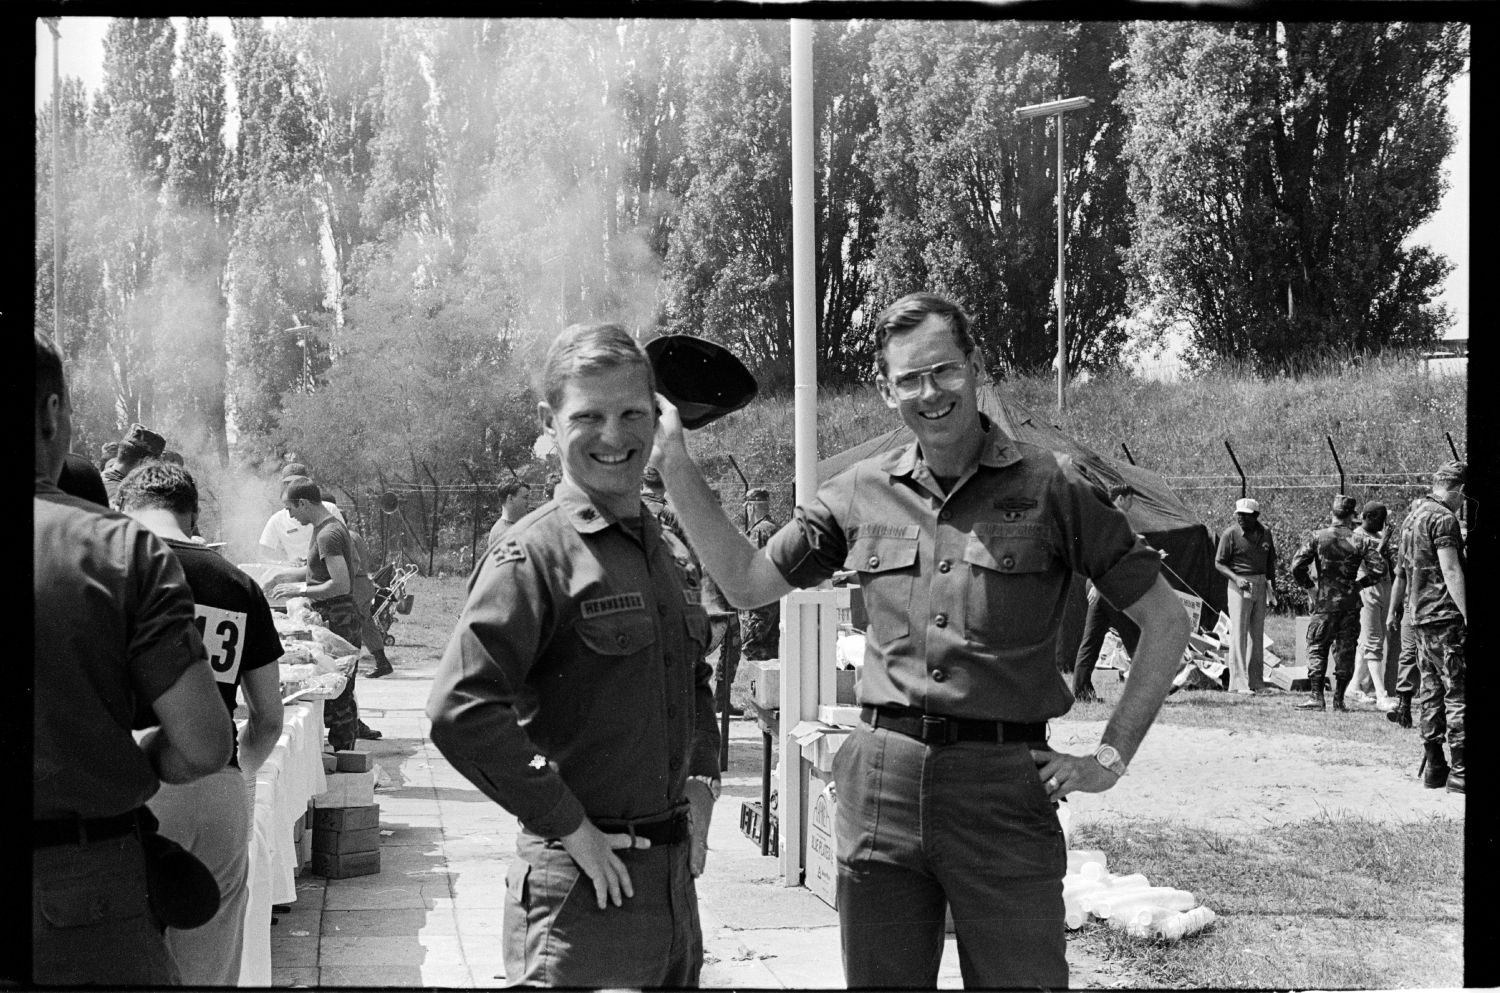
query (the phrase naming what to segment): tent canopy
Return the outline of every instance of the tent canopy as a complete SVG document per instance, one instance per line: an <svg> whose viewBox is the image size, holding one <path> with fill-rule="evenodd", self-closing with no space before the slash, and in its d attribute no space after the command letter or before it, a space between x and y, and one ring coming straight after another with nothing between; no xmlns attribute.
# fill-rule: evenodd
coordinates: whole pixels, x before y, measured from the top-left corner
<svg viewBox="0 0 1500 993"><path fill-rule="evenodd" d="M1101 455L1045 421L1020 404L992 392L982 397L985 413L1010 437L1070 456L1083 475L1108 492L1122 486L1130 489L1116 501L1137 532L1155 549L1166 552L1163 573L1173 588L1202 597L1209 611L1226 612L1226 585L1213 566L1215 543L1208 530L1158 473ZM865 458L912 443L914 436L904 424L820 462L817 470L821 482ZM1216 615L1206 613L1202 623L1211 628Z"/></svg>

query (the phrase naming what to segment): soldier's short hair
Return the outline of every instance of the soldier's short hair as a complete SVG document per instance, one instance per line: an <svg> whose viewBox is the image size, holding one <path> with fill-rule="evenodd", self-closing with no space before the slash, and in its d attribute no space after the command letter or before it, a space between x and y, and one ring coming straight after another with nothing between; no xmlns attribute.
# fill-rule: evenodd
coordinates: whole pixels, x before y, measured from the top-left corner
<svg viewBox="0 0 1500 993"><path fill-rule="evenodd" d="M1433 473L1432 482L1452 487L1465 484L1467 475L1467 465L1464 461L1454 460L1443 464Z"/></svg>
<svg viewBox="0 0 1500 993"><path fill-rule="evenodd" d="M290 501L307 500L316 504L321 504L323 498L320 488L312 479L304 476L295 476L284 479L281 494L283 502Z"/></svg>
<svg viewBox="0 0 1500 993"><path fill-rule="evenodd" d="M926 292L919 292L906 295L885 308L875 319L875 337L877 368L880 375L885 376L888 371L886 348L891 336L913 329L928 317L934 315L944 319L953 335L955 342L966 357L973 353L975 346L970 330L970 318L959 305L939 295Z"/></svg>
<svg viewBox="0 0 1500 993"><path fill-rule="evenodd" d="M578 376L596 374L603 371L633 365L640 366L645 372L649 391L654 395L656 388L654 372L646 353L623 326L611 323L599 324L577 324L569 326L550 345L543 364L542 379L542 392L547 403L555 409L561 404L567 381Z"/></svg>
<svg viewBox="0 0 1500 993"><path fill-rule="evenodd" d="M1332 505L1332 512L1337 516L1343 518L1352 516L1356 510L1357 504L1354 498L1346 495L1340 495L1333 498Z"/></svg>
<svg viewBox="0 0 1500 993"><path fill-rule="evenodd" d="M501 484L497 489L498 496L502 502L508 500L520 490L525 489L529 491L531 485L523 479L513 479Z"/></svg>
<svg viewBox="0 0 1500 993"><path fill-rule="evenodd" d="M132 471L121 481L115 500L122 511L158 508L181 514L193 514L199 510L199 495L194 478L188 470L181 465L162 460L148 460Z"/></svg>
<svg viewBox="0 0 1500 993"><path fill-rule="evenodd" d="M1388 509L1385 504L1377 501L1371 501L1364 506L1361 512L1362 519L1366 525L1378 530L1380 526L1384 524L1388 516Z"/></svg>

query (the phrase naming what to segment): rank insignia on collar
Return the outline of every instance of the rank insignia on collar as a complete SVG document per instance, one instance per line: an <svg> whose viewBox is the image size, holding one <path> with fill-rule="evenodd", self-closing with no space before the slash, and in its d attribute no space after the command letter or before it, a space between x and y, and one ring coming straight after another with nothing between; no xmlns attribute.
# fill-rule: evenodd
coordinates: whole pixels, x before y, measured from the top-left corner
<svg viewBox="0 0 1500 993"><path fill-rule="evenodd" d="M578 512L578 516L583 520L590 521L597 517L597 512L591 507L582 507Z"/></svg>
<svg viewBox="0 0 1500 993"><path fill-rule="evenodd" d="M1007 496L996 500L993 506L1003 511L1014 512L1019 512L1032 509L1038 506L1038 502L1034 499L1020 496Z"/></svg>
<svg viewBox="0 0 1500 993"><path fill-rule="evenodd" d="M506 538L497 544L490 554L497 565L502 563L524 561L526 557L524 551L517 540L513 538Z"/></svg>

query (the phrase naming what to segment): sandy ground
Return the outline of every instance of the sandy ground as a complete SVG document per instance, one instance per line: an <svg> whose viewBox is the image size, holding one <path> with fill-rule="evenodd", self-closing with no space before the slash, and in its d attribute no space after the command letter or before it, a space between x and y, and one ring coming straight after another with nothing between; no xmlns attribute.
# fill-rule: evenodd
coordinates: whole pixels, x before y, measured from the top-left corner
<svg viewBox="0 0 1500 993"><path fill-rule="evenodd" d="M1329 738L1290 734L1265 735L1231 730L1180 726L1158 722L1150 729L1124 780L1105 794L1070 794L1068 801L1075 824L1087 820L1101 823L1151 817L1197 825L1228 834L1250 832L1330 814L1348 813L1395 822L1422 820L1434 815L1463 817L1464 796L1425 788L1415 774L1422 753L1411 731L1412 768L1410 776L1393 775L1389 765L1377 761L1362 744ZM1092 751L1103 729L1103 721L1077 722L1054 721L1051 744L1062 751ZM1371 719L1375 715L1352 714L1347 719Z"/></svg>

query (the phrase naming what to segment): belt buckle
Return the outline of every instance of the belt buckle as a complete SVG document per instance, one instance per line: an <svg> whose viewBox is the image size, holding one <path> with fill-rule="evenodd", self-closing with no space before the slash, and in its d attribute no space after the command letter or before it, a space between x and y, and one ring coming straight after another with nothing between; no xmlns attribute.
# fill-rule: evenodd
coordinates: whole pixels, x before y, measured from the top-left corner
<svg viewBox="0 0 1500 993"><path fill-rule="evenodd" d="M955 726L945 717L922 714L921 719L921 740L927 744L951 744Z"/></svg>

